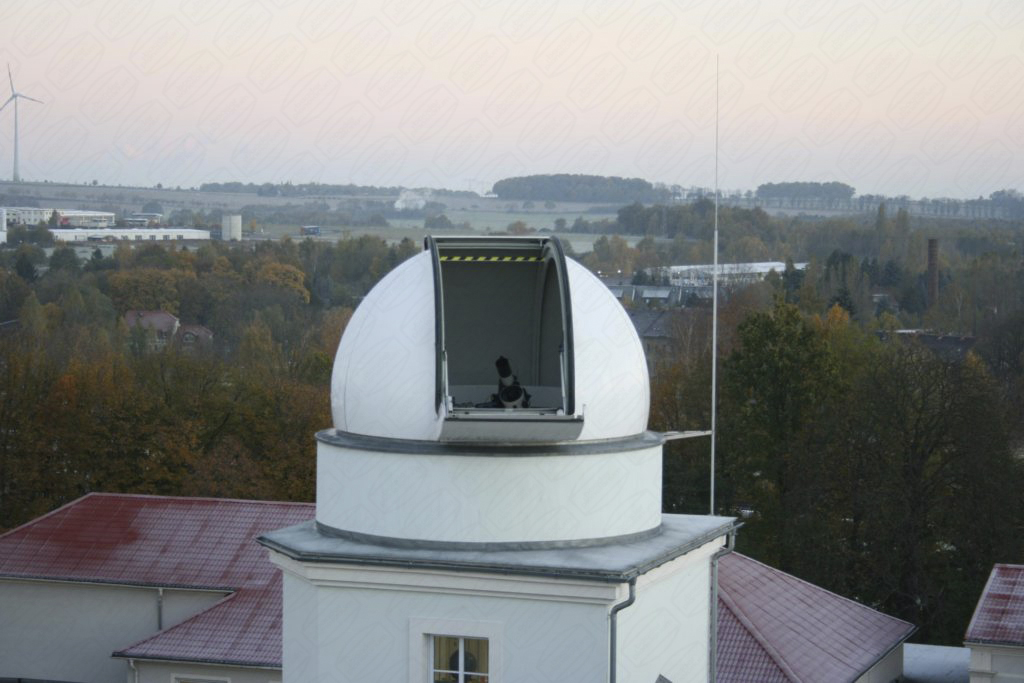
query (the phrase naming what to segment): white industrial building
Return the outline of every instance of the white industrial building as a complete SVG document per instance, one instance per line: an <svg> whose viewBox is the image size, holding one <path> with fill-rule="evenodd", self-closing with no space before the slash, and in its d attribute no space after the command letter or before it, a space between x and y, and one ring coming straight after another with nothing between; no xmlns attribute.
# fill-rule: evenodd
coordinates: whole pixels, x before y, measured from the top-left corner
<svg viewBox="0 0 1024 683"><path fill-rule="evenodd" d="M781 274L786 270L786 262L753 262L749 263L718 264L718 282L724 286L748 284L762 280L772 271ZM662 273L667 274L672 285L690 288L711 287L716 266L712 264L674 266L655 270L655 274ZM807 263L796 263L793 267L800 271L806 268Z"/></svg>
<svg viewBox="0 0 1024 683"><path fill-rule="evenodd" d="M226 214L222 216L222 226L221 239L224 241L241 241L242 237L242 219L241 215L235 214Z"/></svg>
<svg viewBox="0 0 1024 683"><path fill-rule="evenodd" d="M210 241L210 231L191 228L112 228L94 229L74 228L68 229L54 228L50 230L56 240L70 243L77 242L147 241Z"/></svg>
<svg viewBox="0 0 1024 683"><path fill-rule="evenodd" d="M55 210L58 214L61 226L66 226L92 228L101 228L114 227L116 220L115 213L99 211L28 207L4 207L7 214L7 220L14 225L35 225L48 222Z"/></svg>
<svg viewBox="0 0 1024 683"><path fill-rule="evenodd" d="M642 346L627 315L603 283L547 238L427 238L427 250L401 264L372 289L351 318L339 345L330 386L334 427L318 433L316 505L92 494L0 537L0 676L98 683L126 676L136 683L318 683L353 681L490 683L748 681L891 681L901 669L901 644L914 628L747 559L730 560L735 518L661 513L663 434L648 431L649 381ZM730 575L719 593L718 569Z"/></svg>

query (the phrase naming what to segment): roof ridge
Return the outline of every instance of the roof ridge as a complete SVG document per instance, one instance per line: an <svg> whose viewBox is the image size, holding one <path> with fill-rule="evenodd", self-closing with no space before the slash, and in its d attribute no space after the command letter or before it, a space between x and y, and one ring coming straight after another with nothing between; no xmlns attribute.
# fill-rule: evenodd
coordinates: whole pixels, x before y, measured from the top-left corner
<svg viewBox="0 0 1024 683"><path fill-rule="evenodd" d="M718 596L751 637L755 639L772 660L793 683L805 683L795 672L782 655L766 640L762 636L739 606L728 594L728 590L718 585Z"/></svg>
<svg viewBox="0 0 1024 683"><path fill-rule="evenodd" d="M0 534L0 539L13 534L52 516L90 497L105 495L101 492L87 492L87 493L39 516L29 520Z"/></svg>
<svg viewBox="0 0 1024 683"><path fill-rule="evenodd" d="M816 590L824 592L841 600L862 609L867 609L893 620L901 622L908 625L916 630L916 626L910 622L888 614L851 598L846 597L842 595L777 568L771 566L738 552L733 551L733 554L755 563L784 578L795 581L810 587Z"/></svg>

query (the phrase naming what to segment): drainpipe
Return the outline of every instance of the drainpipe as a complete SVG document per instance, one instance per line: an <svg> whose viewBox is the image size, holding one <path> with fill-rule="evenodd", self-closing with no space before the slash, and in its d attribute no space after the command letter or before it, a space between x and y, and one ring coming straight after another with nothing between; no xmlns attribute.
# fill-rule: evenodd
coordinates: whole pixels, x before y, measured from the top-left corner
<svg viewBox="0 0 1024 683"><path fill-rule="evenodd" d="M609 674L608 679L609 683L616 683L617 657L617 613L633 604L636 598L636 578L629 579L629 594L626 600L613 606L610 612L610 651Z"/></svg>
<svg viewBox="0 0 1024 683"><path fill-rule="evenodd" d="M158 593L157 598L157 631L163 631L163 605L164 589L161 587L156 589Z"/></svg>
<svg viewBox="0 0 1024 683"><path fill-rule="evenodd" d="M134 683L139 683L139 672L134 663L133 659L129 658L128 661L129 666L133 672L133 677Z"/></svg>
<svg viewBox="0 0 1024 683"><path fill-rule="evenodd" d="M717 683L717 637L718 615L718 562L721 557L732 552L735 546L735 530L728 533L726 545L714 554L711 558L710 572L711 576L710 585L709 636L708 679L709 683Z"/></svg>

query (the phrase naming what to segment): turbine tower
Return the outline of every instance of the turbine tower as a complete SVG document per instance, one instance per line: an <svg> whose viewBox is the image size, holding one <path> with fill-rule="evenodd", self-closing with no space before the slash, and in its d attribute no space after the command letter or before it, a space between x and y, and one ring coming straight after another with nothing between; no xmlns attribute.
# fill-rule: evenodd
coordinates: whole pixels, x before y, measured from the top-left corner
<svg viewBox="0 0 1024 683"><path fill-rule="evenodd" d="M18 151L18 99L25 99L42 104L43 102L39 100L18 92L14 89L13 79L9 63L8 64L8 73L11 91L11 95L0 108L0 112L9 104L13 101L14 105L14 137L13 160L13 182L20 182L18 163L19 156Z"/></svg>

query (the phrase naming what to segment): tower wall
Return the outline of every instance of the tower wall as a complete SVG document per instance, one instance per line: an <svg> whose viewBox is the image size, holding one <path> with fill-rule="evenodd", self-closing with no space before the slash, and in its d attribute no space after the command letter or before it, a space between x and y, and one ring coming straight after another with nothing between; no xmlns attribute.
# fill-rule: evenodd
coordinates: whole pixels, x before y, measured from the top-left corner
<svg viewBox="0 0 1024 683"><path fill-rule="evenodd" d="M380 452L336 445L322 441L318 444L317 521L332 530L375 537L433 543L495 543L518 544L564 542L579 543L655 532L661 523L662 448L659 440L651 439L645 447L604 452L586 452L586 443L567 448L563 455L554 448L512 455L482 445L476 452L433 447L427 452Z"/></svg>

